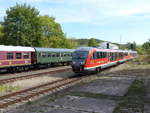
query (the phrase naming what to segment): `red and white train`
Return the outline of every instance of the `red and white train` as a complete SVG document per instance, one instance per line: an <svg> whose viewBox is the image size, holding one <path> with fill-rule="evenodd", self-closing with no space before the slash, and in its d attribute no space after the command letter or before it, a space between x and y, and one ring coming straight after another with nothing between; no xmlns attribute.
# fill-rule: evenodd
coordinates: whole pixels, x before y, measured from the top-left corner
<svg viewBox="0 0 150 113"><path fill-rule="evenodd" d="M83 47L76 49L76 52L75 50L72 56L72 70L76 73L81 73L87 71L93 71L91 70L99 72L101 69L122 63L131 59L136 58L137 54L137 52L135 51L119 50L106 49L102 49L90 47Z"/></svg>

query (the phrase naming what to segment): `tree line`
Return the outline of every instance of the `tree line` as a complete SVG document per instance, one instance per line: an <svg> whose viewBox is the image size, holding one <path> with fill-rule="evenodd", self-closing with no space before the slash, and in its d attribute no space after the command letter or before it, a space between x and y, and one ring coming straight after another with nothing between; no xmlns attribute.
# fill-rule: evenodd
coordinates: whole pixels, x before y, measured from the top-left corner
<svg viewBox="0 0 150 113"><path fill-rule="evenodd" d="M47 15L42 16L40 15L38 10L33 7L29 6L31 5L21 4L17 4L14 6L9 8L6 12L6 16L4 17L4 21L0 23L0 44L6 45L23 46L45 47L62 48L73 48L77 46L77 42L71 39L67 39L66 36L62 30L61 25L55 21L55 18Z"/></svg>

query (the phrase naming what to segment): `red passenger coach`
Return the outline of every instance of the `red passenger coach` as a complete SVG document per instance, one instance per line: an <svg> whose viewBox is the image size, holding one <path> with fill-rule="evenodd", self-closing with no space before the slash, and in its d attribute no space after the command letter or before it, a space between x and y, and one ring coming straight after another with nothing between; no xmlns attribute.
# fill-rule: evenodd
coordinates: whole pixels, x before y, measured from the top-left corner
<svg viewBox="0 0 150 113"><path fill-rule="evenodd" d="M101 69L111 66L116 65L120 63L122 63L128 60L136 57L137 53L138 52L132 51L117 50L107 49L102 49L90 47L80 47L82 48L78 48L73 54L72 59L72 70L77 73L79 73L85 71L95 70L99 72Z"/></svg>
<svg viewBox="0 0 150 113"><path fill-rule="evenodd" d="M32 64L33 62L34 64L34 57L32 59L32 55L33 57L35 53L35 52L34 48L30 47L13 46L8 46L0 45L0 69L9 69L14 71L16 69L20 67L26 67Z"/></svg>

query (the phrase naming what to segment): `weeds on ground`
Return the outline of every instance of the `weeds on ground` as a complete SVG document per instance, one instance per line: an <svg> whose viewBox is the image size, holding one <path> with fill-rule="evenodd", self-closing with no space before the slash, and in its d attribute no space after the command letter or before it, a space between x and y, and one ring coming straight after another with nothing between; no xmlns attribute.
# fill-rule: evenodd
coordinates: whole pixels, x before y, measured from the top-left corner
<svg viewBox="0 0 150 113"><path fill-rule="evenodd" d="M128 91L124 98L120 103L118 107L114 110L114 113L129 113L138 112L142 113L144 110L144 98L146 94L146 88L143 81L139 80L135 80L132 84L128 89Z"/></svg>
<svg viewBox="0 0 150 113"><path fill-rule="evenodd" d="M19 87L7 85L0 85L0 95L2 93L15 91L16 90L21 89Z"/></svg>

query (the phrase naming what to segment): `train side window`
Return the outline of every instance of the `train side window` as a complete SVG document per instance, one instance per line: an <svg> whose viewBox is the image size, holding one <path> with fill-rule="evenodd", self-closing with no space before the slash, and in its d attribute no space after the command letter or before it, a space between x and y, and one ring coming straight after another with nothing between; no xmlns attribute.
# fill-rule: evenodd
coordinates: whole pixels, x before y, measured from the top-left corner
<svg viewBox="0 0 150 113"><path fill-rule="evenodd" d="M56 56L55 52L53 55L52 53L52 57L56 57Z"/></svg>
<svg viewBox="0 0 150 113"><path fill-rule="evenodd" d="M16 53L16 59L21 59L22 58L22 54L20 53Z"/></svg>
<svg viewBox="0 0 150 113"><path fill-rule="evenodd" d="M97 59L97 52L94 52L93 55L93 59Z"/></svg>
<svg viewBox="0 0 150 113"><path fill-rule="evenodd" d="M61 56L59 55L61 54L57 53L57 57Z"/></svg>
<svg viewBox="0 0 150 113"><path fill-rule="evenodd" d="M61 52L61 57L63 57L64 56Z"/></svg>
<svg viewBox="0 0 150 113"><path fill-rule="evenodd" d="M48 53L48 57L51 57L51 53Z"/></svg>
<svg viewBox="0 0 150 113"><path fill-rule="evenodd" d="M103 58L106 58L107 57L107 53L105 52L103 52Z"/></svg>
<svg viewBox="0 0 150 113"><path fill-rule="evenodd" d="M64 53L64 57L68 56L67 55L67 53Z"/></svg>
<svg viewBox="0 0 150 113"><path fill-rule="evenodd" d="M7 53L7 59L13 59L13 53Z"/></svg>
<svg viewBox="0 0 150 113"><path fill-rule="evenodd" d="M23 53L23 57L24 59L28 59L29 57L29 53Z"/></svg>
<svg viewBox="0 0 150 113"><path fill-rule="evenodd" d="M104 53L103 51L102 54L102 58L105 58Z"/></svg>
<svg viewBox="0 0 150 113"><path fill-rule="evenodd" d="M97 52L97 58L100 59L101 57L100 52Z"/></svg>
<svg viewBox="0 0 150 113"><path fill-rule="evenodd" d="M46 53L42 53L42 57L45 58L46 57Z"/></svg>

